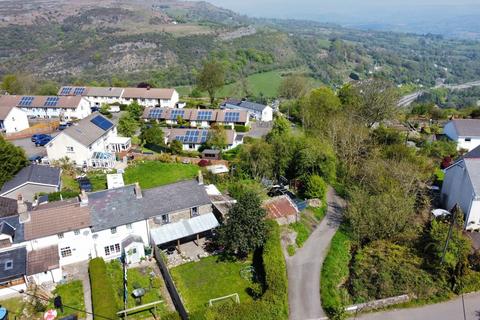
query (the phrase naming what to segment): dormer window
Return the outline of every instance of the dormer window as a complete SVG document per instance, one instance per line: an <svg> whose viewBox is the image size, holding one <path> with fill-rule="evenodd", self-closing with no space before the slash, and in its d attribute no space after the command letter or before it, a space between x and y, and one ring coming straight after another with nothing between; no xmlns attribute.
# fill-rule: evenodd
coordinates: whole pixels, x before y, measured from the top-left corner
<svg viewBox="0 0 480 320"><path fill-rule="evenodd" d="M5 271L13 269L13 260L8 260L6 261L5 261L4 265L4 269Z"/></svg>

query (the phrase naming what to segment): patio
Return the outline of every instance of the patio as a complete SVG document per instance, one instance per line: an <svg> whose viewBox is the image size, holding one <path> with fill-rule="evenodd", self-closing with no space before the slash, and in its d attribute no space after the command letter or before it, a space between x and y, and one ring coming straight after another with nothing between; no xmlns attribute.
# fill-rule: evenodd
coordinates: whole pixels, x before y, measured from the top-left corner
<svg viewBox="0 0 480 320"><path fill-rule="evenodd" d="M192 241L181 244L177 247L179 248L172 251L166 250L163 251L165 254L167 261L167 266L170 268L194 261L198 261L202 258L210 256L212 253L207 250L210 241L205 238L201 238L198 240Z"/></svg>

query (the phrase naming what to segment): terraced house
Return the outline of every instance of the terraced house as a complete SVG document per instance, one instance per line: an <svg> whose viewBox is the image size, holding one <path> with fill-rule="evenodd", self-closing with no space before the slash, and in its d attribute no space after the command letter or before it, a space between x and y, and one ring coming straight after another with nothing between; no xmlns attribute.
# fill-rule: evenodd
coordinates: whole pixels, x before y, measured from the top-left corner
<svg viewBox="0 0 480 320"><path fill-rule="evenodd" d="M176 140L181 142L183 150L188 151L196 151L200 149L200 147L206 143L208 139L210 134L213 134L213 130L201 129L172 128L163 128L164 134L165 144L169 145ZM238 134L233 130L225 130L226 140L227 145L225 149L228 150L232 149L243 143L244 136L242 134Z"/></svg>

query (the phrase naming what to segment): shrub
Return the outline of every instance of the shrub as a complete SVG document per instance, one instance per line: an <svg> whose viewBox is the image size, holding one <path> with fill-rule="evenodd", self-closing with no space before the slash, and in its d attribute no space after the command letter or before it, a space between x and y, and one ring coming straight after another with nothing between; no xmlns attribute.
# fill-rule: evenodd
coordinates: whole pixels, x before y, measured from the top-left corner
<svg viewBox="0 0 480 320"><path fill-rule="evenodd" d="M317 198L322 200L326 197L325 196L327 189L327 185L323 178L317 175L312 175L307 178L307 179L304 192L305 196L310 199L314 199Z"/></svg>
<svg viewBox="0 0 480 320"><path fill-rule="evenodd" d="M117 307L115 304L115 295L112 287L106 272L106 264L102 258L96 258L89 261L89 274L90 278L93 312L98 315L111 319L118 319L117 314Z"/></svg>
<svg viewBox="0 0 480 320"><path fill-rule="evenodd" d="M297 233L296 239L296 243L298 247L302 247L305 242L308 238L310 234L310 230L303 223L299 222L294 223L289 226Z"/></svg>
<svg viewBox="0 0 480 320"><path fill-rule="evenodd" d="M235 124L234 129L236 132L242 132L240 133L247 132L248 132L249 128L248 126L242 125L236 125Z"/></svg>
<svg viewBox="0 0 480 320"><path fill-rule="evenodd" d="M48 200L49 202L58 201L62 199L68 199L77 197L79 194L79 192L77 191L73 191L67 190L65 191L49 193L48 196Z"/></svg>

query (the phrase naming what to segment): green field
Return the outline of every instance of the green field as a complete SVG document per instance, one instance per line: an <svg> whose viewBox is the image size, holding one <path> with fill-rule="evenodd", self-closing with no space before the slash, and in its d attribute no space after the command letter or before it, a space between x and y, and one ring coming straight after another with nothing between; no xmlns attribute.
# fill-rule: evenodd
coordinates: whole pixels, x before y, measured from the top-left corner
<svg viewBox="0 0 480 320"><path fill-rule="evenodd" d="M177 163L164 163L156 161L147 161L131 165L125 170L124 177L125 184L132 184L138 181L141 187L147 189L172 183L183 180L193 179L198 173L199 167L194 165Z"/></svg>
<svg viewBox="0 0 480 320"><path fill-rule="evenodd" d="M238 293L241 303L249 302L253 300L247 293L247 289L251 285L250 281L245 279L240 275L240 271L246 267L251 266L251 261L240 262L224 261L219 261L218 257L213 256L203 259L198 262L192 262L171 269L171 273L176 285L180 292L188 310L192 312L207 307L210 299Z"/></svg>

